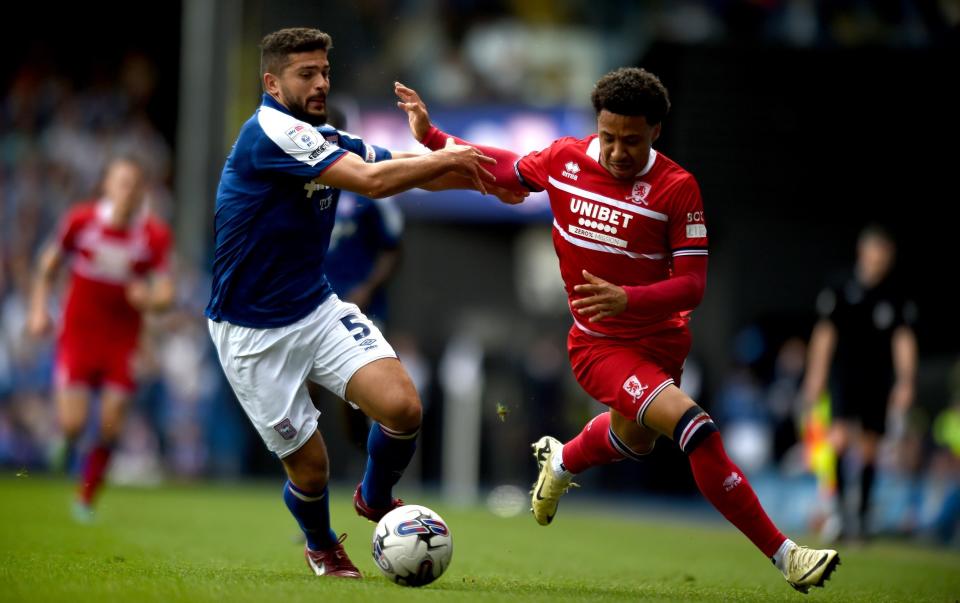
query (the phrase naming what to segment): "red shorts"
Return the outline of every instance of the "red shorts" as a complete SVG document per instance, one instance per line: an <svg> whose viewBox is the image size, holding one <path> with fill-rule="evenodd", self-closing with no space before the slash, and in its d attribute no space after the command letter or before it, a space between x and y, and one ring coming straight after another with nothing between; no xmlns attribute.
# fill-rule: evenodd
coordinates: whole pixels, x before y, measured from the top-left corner
<svg viewBox="0 0 960 603"><path fill-rule="evenodd" d="M644 413L656 396L672 383L679 387L683 364L691 347L691 336L687 327L669 329L634 340L626 340L600 337L584 333L575 323L568 336L568 350L574 375L581 386L593 398L642 425Z"/></svg>
<svg viewBox="0 0 960 603"><path fill-rule="evenodd" d="M133 376L133 364L137 346L125 343L88 342L82 345L74 340L61 339L57 351L55 379L58 388L74 385L83 385L93 388L108 386L131 392L135 390L136 386Z"/></svg>

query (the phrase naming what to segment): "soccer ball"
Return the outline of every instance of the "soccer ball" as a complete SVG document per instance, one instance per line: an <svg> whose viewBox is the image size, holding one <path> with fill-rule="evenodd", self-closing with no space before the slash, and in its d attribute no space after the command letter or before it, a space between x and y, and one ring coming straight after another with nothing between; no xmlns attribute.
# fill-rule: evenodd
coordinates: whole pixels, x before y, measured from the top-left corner
<svg viewBox="0 0 960 603"><path fill-rule="evenodd" d="M406 586L421 586L431 583L442 575L451 561L453 548L451 535L445 521L435 512L428 508L416 505L404 505L389 512L380 520L373 533L372 555L381 572L391 581Z"/></svg>

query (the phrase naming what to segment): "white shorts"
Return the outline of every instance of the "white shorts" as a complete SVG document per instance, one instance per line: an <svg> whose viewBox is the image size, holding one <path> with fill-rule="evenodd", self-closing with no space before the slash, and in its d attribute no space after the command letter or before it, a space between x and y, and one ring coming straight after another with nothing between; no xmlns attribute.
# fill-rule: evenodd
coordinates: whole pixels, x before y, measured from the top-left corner
<svg viewBox="0 0 960 603"><path fill-rule="evenodd" d="M332 294L309 315L291 325L275 328L257 329L208 320L209 331L227 378L240 404L269 449L282 458L298 450L313 434L317 427L318 412L312 403L305 385L307 379L316 382L343 399L348 382L361 367L381 358L396 358L396 354L377 327L363 315L355 304L344 302Z"/></svg>

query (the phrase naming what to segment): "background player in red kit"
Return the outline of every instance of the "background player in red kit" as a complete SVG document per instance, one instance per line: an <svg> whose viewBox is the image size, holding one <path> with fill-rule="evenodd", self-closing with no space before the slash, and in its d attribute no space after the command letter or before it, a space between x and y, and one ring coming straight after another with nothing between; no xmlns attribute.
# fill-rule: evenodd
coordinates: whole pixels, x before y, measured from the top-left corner
<svg viewBox="0 0 960 603"><path fill-rule="evenodd" d="M172 239L169 228L144 207L145 181L142 165L130 157L112 159L105 171L101 199L75 205L65 217L54 240L42 251L31 300L28 330L39 337L53 326L46 308L55 276L65 259L70 262L70 278L59 332L55 378L57 415L70 452L74 448L86 424L93 389L100 390L100 420L98 438L84 460L75 509L79 519L90 519L93 499L102 482L114 444L123 424L124 415L135 388L132 370L143 312L166 309L174 299L174 285L168 270L168 253Z"/></svg>
<svg viewBox="0 0 960 603"><path fill-rule="evenodd" d="M729 460L713 419L678 388L683 363L692 342L687 325L689 312L700 303L706 282L707 232L699 187L690 173L652 148L669 108L668 93L656 76L639 68L622 68L600 78L591 97L597 113L598 134L581 139L561 138L545 149L521 158L506 150L474 145L499 162L492 170L500 187L548 192L554 217L553 238L574 321L567 344L577 382L592 396L612 409L592 419L578 436L564 444L547 435L533 445L540 473L532 493L532 510L538 523L548 525L556 514L559 498L569 489L572 476L589 468L629 458L637 461L650 452L661 434L673 439L689 459L695 480L704 496L772 561L794 588L806 593L811 586L821 586L840 561L836 551L801 548L784 536L768 518L742 471ZM414 136L430 148L441 148L449 136L432 127L424 105L414 91L397 83L398 106L407 112Z"/></svg>

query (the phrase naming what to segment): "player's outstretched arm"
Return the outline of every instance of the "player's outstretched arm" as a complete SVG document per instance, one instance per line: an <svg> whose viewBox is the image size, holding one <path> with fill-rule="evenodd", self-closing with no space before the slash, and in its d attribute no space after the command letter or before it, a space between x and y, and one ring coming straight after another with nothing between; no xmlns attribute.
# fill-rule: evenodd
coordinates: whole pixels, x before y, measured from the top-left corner
<svg viewBox="0 0 960 603"><path fill-rule="evenodd" d="M890 398L890 403L897 412L904 412L913 404L915 393L915 385L917 369L918 347L915 333L910 326L904 325L899 327L894 331L891 343L896 378Z"/></svg>
<svg viewBox="0 0 960 603"><path fill-rule="evenodd" d="M648 285L622 287L606 281L584 270L583 275L586 283L574 286L575 293L585 296L572 302L573 309L581 316L589 318L591 323L623 313L646 316L691 310L697 306L702 299L706 282L707 257L703 256L674 257L674 269L671 278Z"/></svg>
<svg viewBox="0 0 960 603"><path fill-rule="evenodd" d="M368 164L352 153L346 153L318 177L319 182L332 187L348 190L370 198L384 198L417 187L434 180L447 173L452 172L468 179L476 190L486 194L485 182L494 182L494 177L486 168L496 164L496 160L471 147L456 144L451 140L443 148L427 154Z"/></svg>
<svg viewBox="0 0 960 603"><path fill-rule="evenodd" d="M58 243L50 243L42 251L39 259L31 292L29 311L27 319L27 331L31 336L40 337L51 331L53 323L48 311L47 306L54 278L63 261L63 254Z"/></svg>
<svg viewBox="0 0 960 603"><path fill-rule="evenodd" d="M525 197L529 190L519 180L514 169L515 162L520 158L515 152L501 148L475 144L444 133L431 124L426 106L415 90L395 81L395 92L399 99L397 106L406 112L411 132L417 140L432 150L442 148L451 137L456 144L470 146L478 149L485 155L496 159L497 165L489 169L495 178L495 184L501 188Z"/></svg>
<svg viewBox="0 0 960 603"><path fill-rule="evenodd" d="M140 312L162 312L167 310L173 305L176 295L176 290L173 277L169 273L155 274L151 280L139 279L132 282L126 287L126 296L129 303Z"/></svg>
<svg viewBox="0 0 960 603"><path fill-rule="evenodd" d="M815 403L825 388L829 374L829 368L832 361L837 339L837 333L835 325L829 319L823 318L814 327L808 347L807 367L804 382L801 388L802 402L809 407Z"/></svg>

